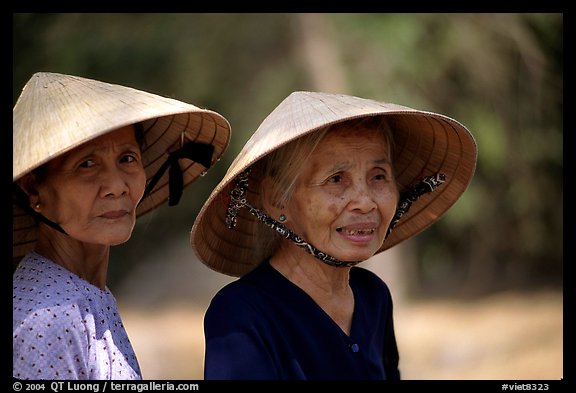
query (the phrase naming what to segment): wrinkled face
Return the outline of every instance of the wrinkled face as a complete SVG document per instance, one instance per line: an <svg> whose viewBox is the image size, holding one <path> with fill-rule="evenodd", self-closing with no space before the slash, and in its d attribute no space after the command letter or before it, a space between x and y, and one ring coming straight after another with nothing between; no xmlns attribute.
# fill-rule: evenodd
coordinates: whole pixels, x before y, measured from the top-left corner
<svg viewBox="0 0 576 393"><path fill-rule="evenodd" d="M71 237L83 242L108 245L121 244L129 239L135 224L137 205L144 193L146 177L142 162L141 152L135 136L134 126L130 125L109 133L82 145L48 163L46 179L38 187L38 201L42 207L41 214L60 225Z"/></svg>
<svg viewBox="0 0 576 393"><path fill-rule="evenodd" d="M328 133L305 164L303 171L297 180L293 196L286 208L287 224L291 229L317 248L343 261L352 261L365 260L374 255L383 243L387 229L394 215L398 200L398 192L393 173L389 148L385 137L380 131L364 128L359 128L354 130L338 130Z"/></svg>

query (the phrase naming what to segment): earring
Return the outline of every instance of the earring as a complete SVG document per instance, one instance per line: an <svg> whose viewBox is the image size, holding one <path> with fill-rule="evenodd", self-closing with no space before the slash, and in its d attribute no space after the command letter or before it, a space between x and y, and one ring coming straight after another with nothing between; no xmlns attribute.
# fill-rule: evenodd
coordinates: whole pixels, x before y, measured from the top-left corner
<svg viewBox="0 0 576 393"><path fill-rule="evenodd" d="M34 207L35 209L35 210L39 211L41 206L42 205L38 202L39 203L36 203Z"/></svg>
<svg viewBox="0 0 576 393"><path fill-rule="evenodd" d="M282 222L284 222L286 220L286 216L283 214L282 213L279 217L279 221Z"/></svg>

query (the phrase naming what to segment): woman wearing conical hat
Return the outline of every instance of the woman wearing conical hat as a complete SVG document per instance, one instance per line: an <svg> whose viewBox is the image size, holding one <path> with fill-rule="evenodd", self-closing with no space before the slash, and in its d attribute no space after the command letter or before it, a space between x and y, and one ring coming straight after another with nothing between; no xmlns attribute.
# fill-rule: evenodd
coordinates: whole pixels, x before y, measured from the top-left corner
<svg viewBox="0 0 576 393"><path fill-rule="evenodd" d="M474 139L463 125L447 116L352 96L314 92L294 92L278 105L262 123L233 162L224 178L209 197L192 226L191 243L199 259L213 270L240 278L222 288L213 298L205 315L205 379L218 379L380 380L400 378L399 357L394 331L392 298L388 286L376 275L358 265L369 258L417 234L438 220L465 191L474 173L477 153Z"/></svg>
<svg viewBox="0 0 576 393"><path fill-rule="evenodd" d="M175 100L127 87L69 75L41 72L33 75L24 88L13 109L13 258L16 268L13 277L13 377L20 379L121 379L142 379L139 365L117 309L115 298L106 285L110 247L126 242L131 236L137 217L165 203L177 204L185 188L217 161L229 144L230 128L228 121L218 113Z"/></svg>

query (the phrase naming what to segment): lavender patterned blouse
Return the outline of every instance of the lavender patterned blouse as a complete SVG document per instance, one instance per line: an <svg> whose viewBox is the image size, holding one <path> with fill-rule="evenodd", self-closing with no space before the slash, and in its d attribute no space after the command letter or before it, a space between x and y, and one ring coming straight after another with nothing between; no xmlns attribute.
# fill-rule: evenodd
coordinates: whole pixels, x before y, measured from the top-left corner
<svg viewBox="0 0 576 393"><path fill-rule="evenodd" d="M22 260L13 275L13 377L20 379L53 380L89 379L94 380L110 379L115 380L129 380L142 379L138 362L118 312L115 298L108 288L102 290L82 279L73 273L36 253L32 252Z"/></svg>

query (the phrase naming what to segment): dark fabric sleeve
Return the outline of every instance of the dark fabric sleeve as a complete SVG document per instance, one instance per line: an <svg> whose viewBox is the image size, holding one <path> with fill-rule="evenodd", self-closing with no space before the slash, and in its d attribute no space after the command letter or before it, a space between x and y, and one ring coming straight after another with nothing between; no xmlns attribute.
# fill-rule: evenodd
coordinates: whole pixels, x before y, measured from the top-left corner
<svg viewBox="0 0 576 393"><path fill-rule="evenodd" d="M386 327L386 334L384 338L384 364L387 380L400 380L399 361L399 354L395 337L395 335L392 308L392 300L390 297L390 302L389 313L387 314Z"/></svg>
<svg viewBox="0 0 576 393"><path fill-rule="evenodd" d="M230 290L224 290L217 294L210 304L204 319L204 326L206 345L204 375L205 380L250 380L279 379L278 374L275 369L275 363L272 359L270 351L267 347L265 334L267 330L263 318L255 312L254 308L242 299L243 294Z"/></svg>

